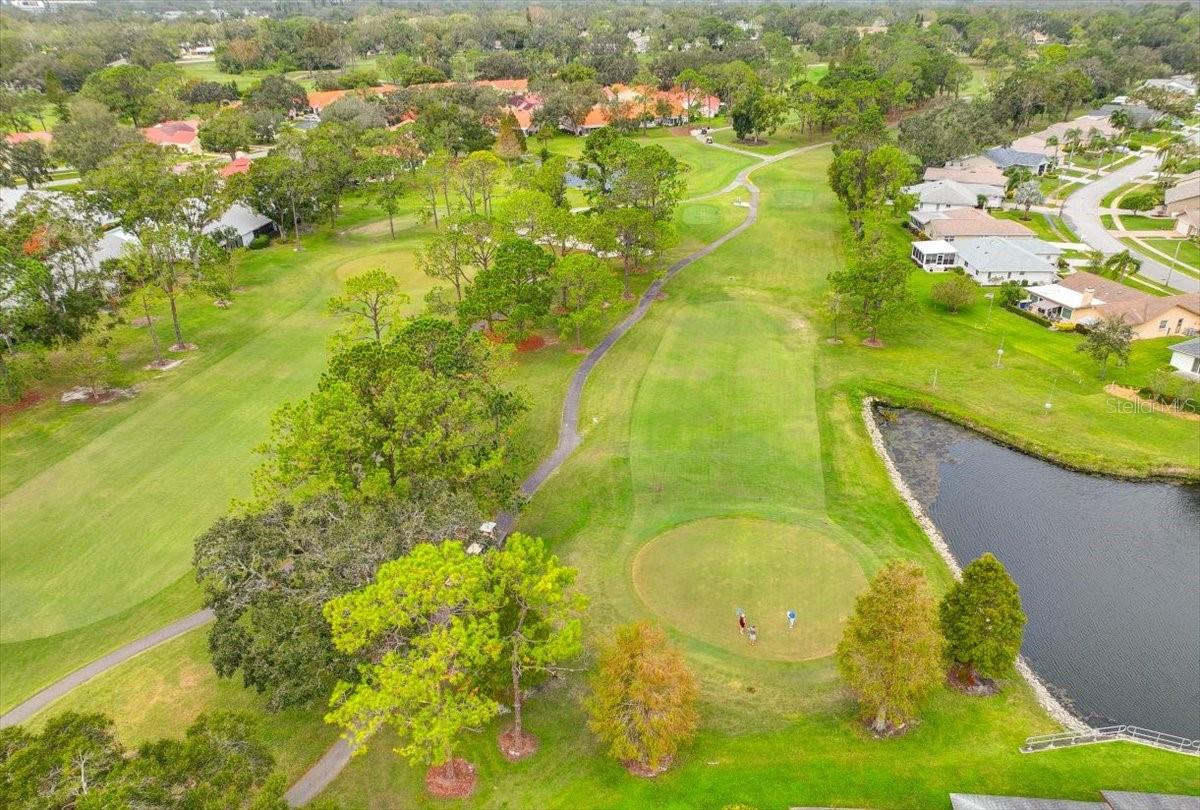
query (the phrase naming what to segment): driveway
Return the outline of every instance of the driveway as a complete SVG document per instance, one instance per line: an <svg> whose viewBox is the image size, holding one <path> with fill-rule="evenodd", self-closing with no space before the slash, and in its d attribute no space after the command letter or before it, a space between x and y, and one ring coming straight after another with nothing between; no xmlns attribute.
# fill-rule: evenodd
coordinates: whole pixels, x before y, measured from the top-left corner
<svg viewBox="0 0 1200 810"><path fill-rule="evenodd" d="M1200 291L1200 280L1172 269L1140 252L1129 248L1112 235L1103 227L1100 217L1100 205L1103 197L1120 186L1154 170L1157 164L1157 156L1151 155L1140 159L1083 187L1068 197L1063 208L1064 218L1081 240L1106 254L1116 253L1127 249L1142 262L1140 273L1147 278L1162 283L1167 283L1175 289L1190 293Z"/></svg>

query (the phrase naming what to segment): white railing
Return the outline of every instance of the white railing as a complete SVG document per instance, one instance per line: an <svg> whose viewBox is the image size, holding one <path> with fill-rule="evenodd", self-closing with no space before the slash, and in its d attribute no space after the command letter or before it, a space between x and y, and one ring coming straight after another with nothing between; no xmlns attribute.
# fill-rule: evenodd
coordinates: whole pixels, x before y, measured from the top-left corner
<svg viewBox="0 0 1200 810"><path fill-rule="evenodd" d="M1085 732L1063 732L1052 734L1033 736L1027 739L1020 749L1022 753L1026 753L1080 745L1119 741L1124 741L1136 743L1195 756L1200 756L1200 741L1129 725L1117 725L1091 729Z"/></svg>

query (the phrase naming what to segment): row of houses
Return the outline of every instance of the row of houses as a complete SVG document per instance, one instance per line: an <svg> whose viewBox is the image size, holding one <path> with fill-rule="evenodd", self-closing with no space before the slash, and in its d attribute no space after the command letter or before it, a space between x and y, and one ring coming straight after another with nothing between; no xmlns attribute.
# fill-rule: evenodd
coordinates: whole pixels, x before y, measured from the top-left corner
<svg viewBox="0 0 1200 810"><path fill-rule="evenodd" d="M1013 166L1022 166L1039 175L1053 167L1057 146L1050 138L1063 138L1069 129L1110 131L1108 118L1089 114L1020 139L1011 146L995 148L943 167L926 169L923 182L904 189L916 202L908 217L908 227L920 237L910 245L910 259L927 273L958 270L985 287L1015 282L1027 290L1021 307L1047 320L1087 325L1107 316L1119 316L1133 327L1135 339L1200 334L1200 294L1157 297L1091 273L1079 271L1062 276L1064 246L1037 238L1031 229L1017 221L994 216L988 211L1002 207L1007 179L1003 171ZM1200 172L1179 183L1178 206L1200 205ZM1192 184L1196 185L1196 200L1191 200Z"/></svg>

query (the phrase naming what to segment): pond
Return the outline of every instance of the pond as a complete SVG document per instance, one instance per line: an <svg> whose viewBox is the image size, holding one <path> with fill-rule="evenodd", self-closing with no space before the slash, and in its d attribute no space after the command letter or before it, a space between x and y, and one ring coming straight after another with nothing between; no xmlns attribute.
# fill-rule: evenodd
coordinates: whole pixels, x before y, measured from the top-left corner
<svg viewBox="0 0 1200 810"><path fill-rule="evenodd" d="M1074 472L1004 447L950 422L916 411L880 409L879 429L898 469L963 566L988 550L1000 559L1019 585L1028 622L1022 651L1037 674L1089 725L1128 724L1200 739L1200 487L1125 481Z"/></svg>

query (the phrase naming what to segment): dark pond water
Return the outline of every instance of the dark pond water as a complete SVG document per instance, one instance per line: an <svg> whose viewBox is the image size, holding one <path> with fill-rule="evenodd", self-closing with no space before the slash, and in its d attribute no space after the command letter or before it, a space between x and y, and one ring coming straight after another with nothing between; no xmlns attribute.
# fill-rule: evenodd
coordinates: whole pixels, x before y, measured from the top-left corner
<svg viewBox="0 0 1200 810"><path fill-rule="evenodd" d="M1023 651L1036 672L1088 723L1129 724L1200 739L1200 487L1121 481L1069 471L996 444L952 423L915 411L883 410L879 422L886 444L900 472L964 565L988 550L1001 559L1019 585L1028 618Z"/></svg>

